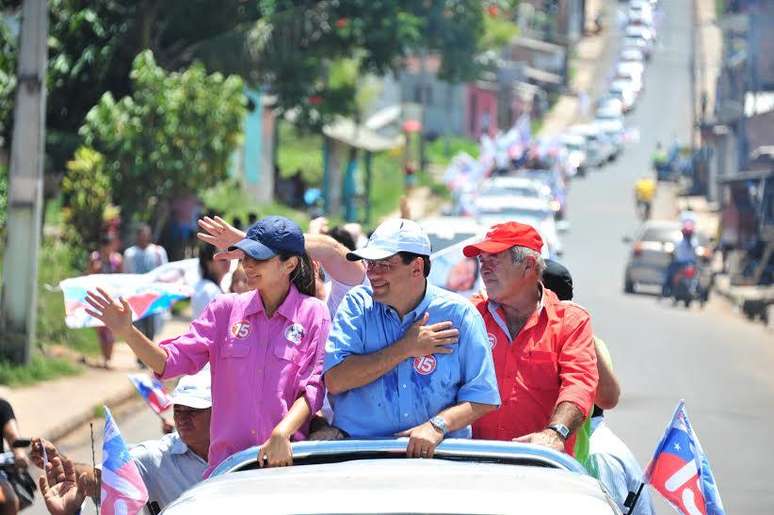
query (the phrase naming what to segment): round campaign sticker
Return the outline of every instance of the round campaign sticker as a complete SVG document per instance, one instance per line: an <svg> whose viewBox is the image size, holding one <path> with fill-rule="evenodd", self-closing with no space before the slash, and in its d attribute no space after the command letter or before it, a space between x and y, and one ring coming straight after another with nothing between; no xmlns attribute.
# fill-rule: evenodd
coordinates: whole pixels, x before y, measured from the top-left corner
<svg viewBox="0 0 774 515"><path fill-rule="evenodd" d="M422 375L428 375L432 373L436 368L436 358L432 355L426 355L428 356L418 357L414 358L413 367L418 374Z"/></svg>
<svg viewBox="0 0 774 515"><path fill-rule="evenodd" d="M488 333L488 338L491 350L492 348L493 350L497 343L497 337L496 335L492 333Z"/></svg>
<svg viewBox="0 0 774 515"><path fill-rule="evenodd" d="M243 339L247 337L250 333L250 324L247 320L243 320L234 324L231 328L231 332L232 336L236 338Z"/></svg>
<svg viewBox="0 0 774 515"><path fill-rule="evenodd" d="M305 334L304 327L300 324L294 323L285 329L285 338L289 341L295 344L299 344L303 338Z"/></svg>

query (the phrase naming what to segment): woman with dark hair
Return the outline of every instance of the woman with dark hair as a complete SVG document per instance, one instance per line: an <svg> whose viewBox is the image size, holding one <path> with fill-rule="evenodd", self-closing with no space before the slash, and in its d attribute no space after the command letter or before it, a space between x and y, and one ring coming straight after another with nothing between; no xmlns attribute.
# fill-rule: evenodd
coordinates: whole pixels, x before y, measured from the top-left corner
<svg viewBox="0 0 774 515"><path fill-rule="evenodd" d="M193 319L198 318L212 299L223 292L220 286L222 279L228 271L229 265L228 261L214 258L216 250L212 245L200 245L199 250L199 269L201 278L195 285L191 303Z"/></svg>
<svg viewBox="0 0 774 515"><path fill-rule="evenodd" d="M245 238L237 242L219 258L239 258L251 290L242 294L224 294L213 300L185 334L157 345L132 326L130 305L123 299L114 300L102 288L88 293L89 312L126 340L136 355L162 379L198 372L207 363L211 363L212 397L211 439L206 477L228 456L255 445L259 445L258 466L283 466L292 464L290 440L307 438L310 416L319 410L323 402L322 363L325 343L330 327L330 318L325 304L312 296L315 291L315 277L304 247L304 237L299 226L285 217L265 217L249 228Z"/></svg>

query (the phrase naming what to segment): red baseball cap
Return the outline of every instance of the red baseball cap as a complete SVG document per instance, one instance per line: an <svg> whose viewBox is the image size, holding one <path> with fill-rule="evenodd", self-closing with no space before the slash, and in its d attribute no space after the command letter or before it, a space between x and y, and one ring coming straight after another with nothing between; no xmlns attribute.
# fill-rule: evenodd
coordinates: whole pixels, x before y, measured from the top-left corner
<svg viewBox="0 0 774 515"><path fill-rule="evenodd" d="M515 246L525 247L540 253L543 246L543 241L540 235L532 226L515 222L506 222L508 223L497 224L491 227L482 241L470 245L464 246L463 251L464 255L468 257L474 257L483 252L495 254L503 251Z"/></svg>

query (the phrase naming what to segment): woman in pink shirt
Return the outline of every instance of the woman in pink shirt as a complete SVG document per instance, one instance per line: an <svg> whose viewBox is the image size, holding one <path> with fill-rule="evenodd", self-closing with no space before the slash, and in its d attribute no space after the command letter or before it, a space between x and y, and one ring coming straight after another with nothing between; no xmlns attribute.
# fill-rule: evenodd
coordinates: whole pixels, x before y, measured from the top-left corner
<svg viewBox="0 0 774 515"><path fill-rule="evenodd" d="M251 292L222 295L213 300L185 334L157 345L148 339L131 324L131 309L125 300L114 301L105 291L90 292L87 299L93 309L90 313L127 341L136 355L160 377L164 379L197 372L207 363L211 363L213 401L209 458L205 478L229 455L259 444L258 462L260 466L284 466L292 464L290 441L307 437L309 418L321 408L323 400L322 367L324 348L330 326L330 319L326 305L314 297L315 281L310 261L304 250L304 238L300 228L287 218L273 216L261 219L249 229L245 238L234 245L224 257L239 258L246 273Z"/></svg>

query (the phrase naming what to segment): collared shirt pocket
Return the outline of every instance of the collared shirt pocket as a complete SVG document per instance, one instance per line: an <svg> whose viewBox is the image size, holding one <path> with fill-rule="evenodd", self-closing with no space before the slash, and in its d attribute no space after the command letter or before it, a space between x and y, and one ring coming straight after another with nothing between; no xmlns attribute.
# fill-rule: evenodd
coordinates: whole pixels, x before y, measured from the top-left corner
<svg viewBox="0 0 774 515"><path fill-rule="evenodd" d="M275 358L276 367L277 391L287 395L289 397L295 397L297 388L299 368L304 355L298 345L283 340L274 344L272 351Z"/></svg>
<svg viewBox="0 0 774 515"><path fill-rule="evenodd" d="M523 357L519 369L519 374L527 387L542 390L558 390L560 383L558 371L557 354L549 351L529 351Z"/></svg>
<svg viewBox="0 0 774 515"><path fill-rule="evenodd" d="M223 346L222 351L222 356L229 359L240 358L245 358L248 356L250 349L250 345L249 343L236 340L230 340Z"/></svg>

